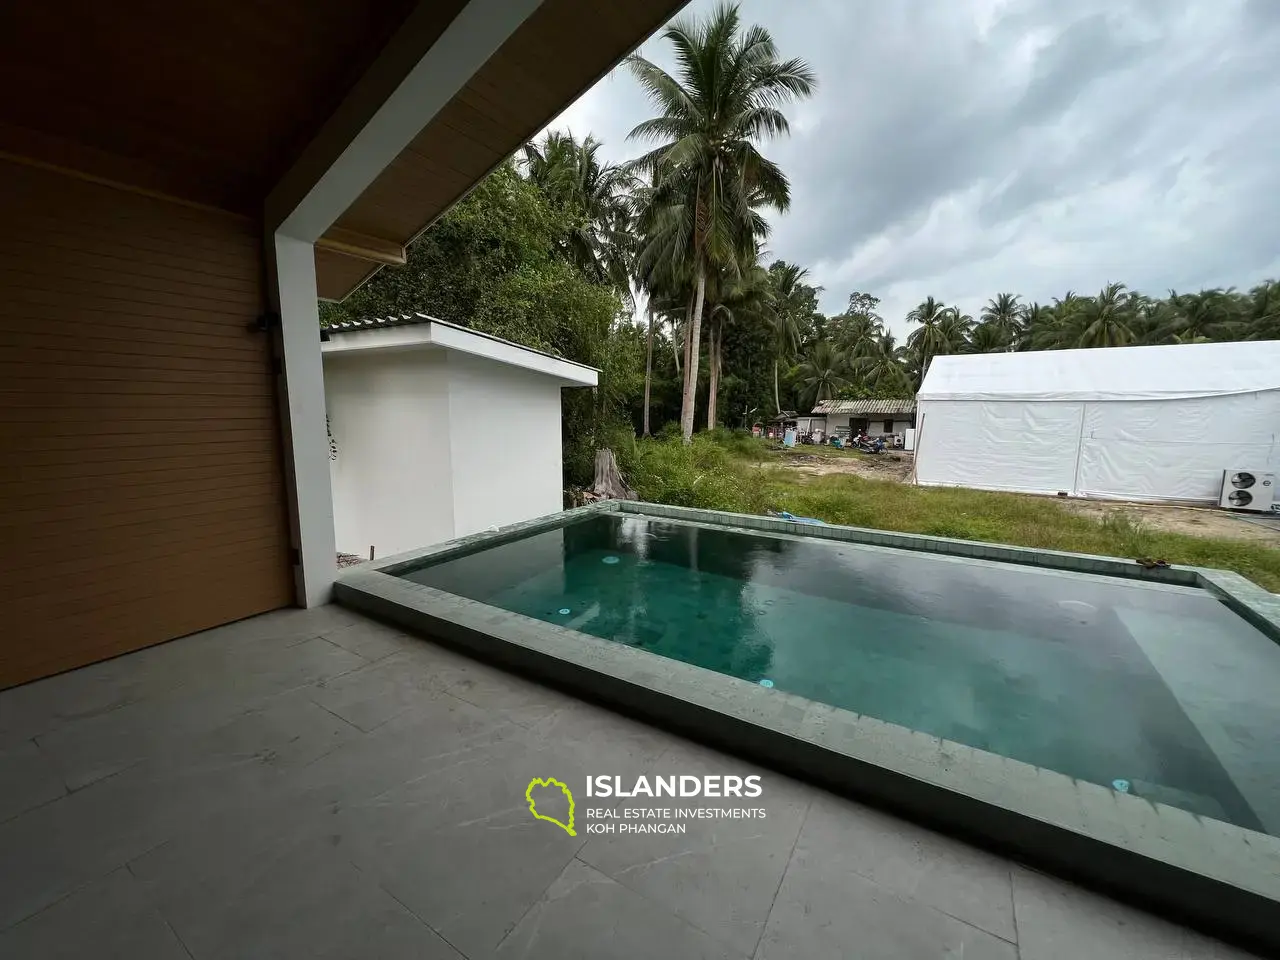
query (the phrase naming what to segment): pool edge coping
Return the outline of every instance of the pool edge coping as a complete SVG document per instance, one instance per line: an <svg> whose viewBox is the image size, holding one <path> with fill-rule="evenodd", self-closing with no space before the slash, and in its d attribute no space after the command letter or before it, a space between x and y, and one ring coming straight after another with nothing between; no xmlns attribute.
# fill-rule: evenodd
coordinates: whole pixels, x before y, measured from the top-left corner
<svg viewBox="0 0 1280 960"><path fill-rule="evenodd" d="M1147 570L1132 561L832 525L814 526L769 518L627 501L604 501L350 568L334 587L339 602L657 723L846 793L887 804L1011 854L1195 922L1218 935L1280 951L1280 933L1260 920L1280 902L1280 840L939 738L523 616L400 578L396 573L429 559L445 560L601 513L617 512L740 528L1206 588L1274 639L1280 631L1280 600L1236 573L1182 566Z"/></svg>

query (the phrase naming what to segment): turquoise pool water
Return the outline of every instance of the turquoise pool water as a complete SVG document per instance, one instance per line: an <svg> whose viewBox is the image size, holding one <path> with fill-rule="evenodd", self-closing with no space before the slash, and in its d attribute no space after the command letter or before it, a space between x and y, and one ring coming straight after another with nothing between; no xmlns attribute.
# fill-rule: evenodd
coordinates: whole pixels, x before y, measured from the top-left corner
<svg viewBox="0 0 1280 960"><path fill-rule="evenodd" d="M500 608L846 709L1256 830L1280 834L1280 647L1203 590L805 538L776 537L627 515L604 514L399 575Z"/></svg>

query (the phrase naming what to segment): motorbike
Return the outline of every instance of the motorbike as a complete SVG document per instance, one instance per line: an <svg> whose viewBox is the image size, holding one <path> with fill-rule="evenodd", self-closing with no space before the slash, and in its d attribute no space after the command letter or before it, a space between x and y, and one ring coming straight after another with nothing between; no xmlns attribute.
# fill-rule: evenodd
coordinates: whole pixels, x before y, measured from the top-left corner
<svg viewBox="0 0 1280 960"><path fill-rule="evenodd" d="M871 438L865 435L861 435L855 439L854 444L855 448L862 452L872 454L880 454L885 448L885 443L882 437Z"/></svg>

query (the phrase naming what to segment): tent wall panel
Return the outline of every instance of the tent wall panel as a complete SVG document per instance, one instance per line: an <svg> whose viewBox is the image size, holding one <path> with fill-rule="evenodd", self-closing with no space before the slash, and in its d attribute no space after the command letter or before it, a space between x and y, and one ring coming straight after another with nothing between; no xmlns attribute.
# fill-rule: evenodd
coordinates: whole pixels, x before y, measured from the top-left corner
<svg viewBox="0 0 1280 960"><path fill-rule="evenodd" d="M1086 497L1217 502L1223 470L1232 467L1278 467L1276 433L1280 428L1280 390L1258 393L1152 401L1119 401L1087 404L1076 493Z"/></svg>
<svg viewBox="0 0 1280 960"><path fill-rule="evenodd" d="M1280 340L939 356L934 358L917 398L920 417L915 470L919 483L1116 499L1216 503L1225 468L1280 469Z"/></svg>
<svg viewBox="0 0 1280 960"><path fill-rule="evenodd" d="M1082 403L931 401L920 405L917 463L918 482L924 485L960 486L997 490L1014 490L1050 494L1072 490L1076 474L1083 407Z"/></svg>

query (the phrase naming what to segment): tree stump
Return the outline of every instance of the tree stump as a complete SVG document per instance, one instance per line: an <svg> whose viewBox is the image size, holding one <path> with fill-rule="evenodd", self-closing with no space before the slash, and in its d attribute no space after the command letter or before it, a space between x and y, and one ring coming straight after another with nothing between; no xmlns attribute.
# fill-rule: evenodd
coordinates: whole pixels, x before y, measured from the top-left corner
<svg viewBox="0 0 1280 960"><path fill-rule="evenodd" d="M611 448L597 450L595 459L594 482L589 492L601 499L636 499L635 491L626 486L617 464L615 456Z"/></svg>

